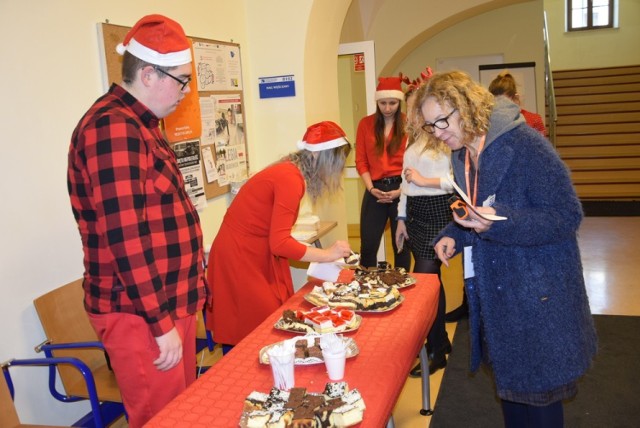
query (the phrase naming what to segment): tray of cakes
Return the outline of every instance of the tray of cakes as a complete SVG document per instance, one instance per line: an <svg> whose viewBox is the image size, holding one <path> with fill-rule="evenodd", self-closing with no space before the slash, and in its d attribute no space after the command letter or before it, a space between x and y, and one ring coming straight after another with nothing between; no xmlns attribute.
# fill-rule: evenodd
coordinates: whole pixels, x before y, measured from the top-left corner
<svg viewBox="0 0 640 428"><path fill-rule="evenodd" d="M408 287L416 283L416 279L408 274L406 270L402 267L392 268L388 262L379 262L377 267L368 268L359 266L354 273L354 279L363 284L369 284L370 286L381 287L395 287L400 289Z"/></svg>
<svg viewBox="0 0 640 428"><path fill-rule="evenodd" d="M274 324L274 328L285 331L302 334L317 333L348 333L357 330L360 326L362 321L362 317L351 310L343 308L331 308L326 305L320 305L307 311L287 309L283 311L283 316Z"/></svg>
<svg viewBox="0 0 640 428"><path fill-rule="evenodd" d="M277 345L282 345L286 342L294 342L295 346L295 352L294 365L310 365L319 364L324 362L320 345L321 334L310 334L290 339L263 347L259 352L259 362L262 364L269 364L269 359L268 350ZM337 335L344 341L346 350L346 358L351 358L359 354L359 349L354 339Z"/></svg>
<svg viewBox="0 0 640 428"><path fill-rule="evenodd" d="M331 428L350 427L362 421L366 407L360 392L355 388L350 390L346 382L329 382L322 393L316 393L308 392L304 387L295 387L286 392L273 387L269 393L253 391L246 397L239 424L240 428L295 427L327 427Z"/></svg>
<svg viewBox="0 0 640 428"><path fill-rule="evenodd" d="M305 300L317 306L327 306L331 308L344 308L352 310L356 312L386 312L394 309L401 304L404 298L396 287L381 287L376 285L372 285L354 280L349 283L336 283L327 281L318 286L314 286L311 292L304 296Z"/></svg>

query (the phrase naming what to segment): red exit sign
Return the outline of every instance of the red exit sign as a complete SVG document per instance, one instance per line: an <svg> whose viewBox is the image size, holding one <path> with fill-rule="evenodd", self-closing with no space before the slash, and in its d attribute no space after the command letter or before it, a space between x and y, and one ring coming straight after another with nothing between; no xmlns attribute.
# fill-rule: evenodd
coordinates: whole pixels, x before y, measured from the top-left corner
<svg viewBox="0 0 640 428"><path fill-rule="evenodd" d="M365 69L365 60L364 53L357 53L353 55L354 61L354 71L358 72L359 71L364 71Z"/></svg>

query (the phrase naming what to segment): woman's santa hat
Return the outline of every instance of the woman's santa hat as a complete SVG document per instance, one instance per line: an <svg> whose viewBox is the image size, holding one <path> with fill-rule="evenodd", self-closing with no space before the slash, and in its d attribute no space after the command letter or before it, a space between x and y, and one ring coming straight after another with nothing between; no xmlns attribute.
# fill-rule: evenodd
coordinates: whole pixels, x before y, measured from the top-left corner
<svg viewBox="0 0 640 428"><path fill-rule="evenodd" d="M303 137L303 140L297 143L297 147L301 150L305 149L313 152L318 151L331 149L349 144L345 133L340 126L333 122L329 121L325 121L309 126Z"/></svg>
<svg viewBox="0 0 640 428"><path fill-rule="evenodd" d="M401 86L402 81L402 77L380 77L378 85L376 89L375 98L376 101L383 99L392 98L403 100L404 98L404 93Z"/></svg>
<svg viewBox="0 0 640 428"><path fill-rule="evenodd" d="M153 14L142 17L127 34L123 42L116 47L116 51L121 55L126 51L138 58L153 65L171 67L186 64L192 62L190 43L179 23L167 17L157 14Z"/></svg>

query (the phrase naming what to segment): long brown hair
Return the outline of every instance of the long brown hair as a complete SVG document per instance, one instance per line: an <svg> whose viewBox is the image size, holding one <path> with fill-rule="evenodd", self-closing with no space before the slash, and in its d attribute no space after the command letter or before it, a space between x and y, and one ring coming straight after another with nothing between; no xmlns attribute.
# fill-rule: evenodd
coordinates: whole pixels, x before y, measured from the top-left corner
<svg viewBox="0 0 640 428"><path fill-rule="evenodd" d="M405 135L404 129L405 125L405 117L401 110L400 104L394 116L394 127L393 125L391 140L386 149L388 156L391 156L395 154L401 146ZM384 133L385 127L385 123L384 116L380 110L376 102L376 114L374 130L376 141L375 147L377 155L382 155L385 144L385 137Z"/></svg>

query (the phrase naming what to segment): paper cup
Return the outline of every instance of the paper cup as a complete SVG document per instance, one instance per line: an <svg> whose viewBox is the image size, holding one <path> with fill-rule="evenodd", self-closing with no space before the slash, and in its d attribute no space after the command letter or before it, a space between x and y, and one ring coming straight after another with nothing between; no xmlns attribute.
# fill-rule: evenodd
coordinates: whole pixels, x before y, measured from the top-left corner
<svg viewBox="0 0 640 428"><path fill-rule="evenodd" d="M282 390L288 390L294 387L295 383L294 370L294 354L293 352L289 355L270 355L269 358L274 381L274 386Z"/></svg>
<svg viewBox="0 0 640 428"><path fill-rule="evenodd" d="M335 381L340 380L344 378L345 365L346 361L346 351L342 350L344 351L337 353L330 353L323 350L323 357L327 371L329 379Z"/></svg>

